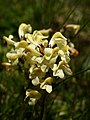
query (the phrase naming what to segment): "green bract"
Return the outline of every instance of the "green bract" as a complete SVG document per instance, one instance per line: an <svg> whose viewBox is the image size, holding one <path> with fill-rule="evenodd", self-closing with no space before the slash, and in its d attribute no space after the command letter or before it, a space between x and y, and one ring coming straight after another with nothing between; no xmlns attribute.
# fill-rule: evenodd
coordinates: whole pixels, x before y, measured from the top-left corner
<svg viewBox="0 0 90 120"><path fill-rule="evenodd" d="M40 89L45 90L49 93L51 93L53 89L52 87L52 83L54 84L56 78L64 79L66 75L71 75L72 73L72 72L68 64L69 60L70 62L69 51L69 47L67 43L67 38L64 37L60 32L56 32L52 37L53 38L49 39L49 33L51 30L52 29L45 30L41 30L39 31L35 30L32 34L32 29L31 25L28 25L24 23L22 23L19 27L18 34L19 32L19 42L12 41L13 37L11 34L9 37L3 36L5 37L3 37L9 45L12 45L12 47L11 51L6 54L8 55L6 55L8 59L10 64L14 65L18 65L20 62L20 60L24 61L22 63L23 68L27 69L29 74L29 78L31 82L32 86L35 86L36 90L26 90L26 98L29 97L30 99L29 104L35 104L36 100L40 98L42 91L41 93ZM49 75L48 76L48 77L45 76Z"/></svg>

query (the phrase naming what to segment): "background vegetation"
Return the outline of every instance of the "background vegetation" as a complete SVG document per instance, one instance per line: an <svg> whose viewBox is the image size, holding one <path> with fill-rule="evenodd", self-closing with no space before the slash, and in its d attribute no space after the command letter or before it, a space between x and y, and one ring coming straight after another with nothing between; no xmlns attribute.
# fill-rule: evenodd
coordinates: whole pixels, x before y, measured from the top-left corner
<svg viewBox="0 0 90 120"><path fill-rule="evenodd" d="M9 71L1 66L2 61L6 61L7 60L5 55L8 50L10 49L3 40L3 35L9 36L7 35L12 34L17 38L18 38L18 32L17 32L19 24L23 22L28 23L30 23L33 28L33 30L38 29L51 28L55 31L59 31L64 25L69 24L78 24L81 26L81 30L77 36L73 36L68 32L69 38L70 36L72 43L73 41L75 45L77 50L79 51L79 55L71 58L71 67L73 72L75 73L79 72L84 69L87 69L90 64L90 22L89 24L90 18L90 0L56 0L4 0L0 0L0 120L27 120L31 119L32 115L36 118L33 119L37 120L38 115L40 110L37 106L35 107L36 111L32 112L34 108L30 106L24 101L25 95L25 89L27 86L27 79L23 74L21 70L17 71L18 70L11 70ZM69 81L64 83L60 85L57 89L50 97L46 99L46 106L45 111L46 115L44 115L45 120L89 120L90 118L90 68L89 66L89 70L80 74L69 79Z"/></svg>

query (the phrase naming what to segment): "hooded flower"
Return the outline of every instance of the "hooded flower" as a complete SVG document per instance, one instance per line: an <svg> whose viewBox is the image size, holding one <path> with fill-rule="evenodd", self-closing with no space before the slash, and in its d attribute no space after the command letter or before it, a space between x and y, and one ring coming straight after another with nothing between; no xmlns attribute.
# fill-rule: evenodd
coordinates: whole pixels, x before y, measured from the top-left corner
<svg viewBox="0 0 90 120"><path fill-rule="evenodd" d="M29 102L28 100L29 105L35 105L36 102L39 98L40 100L41 95L37 90L33 90L30 89L26 90L26 98L25 98L26 100L29 96Z"/></svg>
<svg viewBox="0 0 90 120"><path fill-rule="evenodd" d="M52 37L49 43L49 46L53 47L55 44L59 47L63 47L62 46L67 44L66 40L67 40L60 32L56 32Z"/></svg>
<svg viewBox="0 0 90 120"><path fill-rule="evenodd" d="M47 78L41 83L40 87L41 89L45 89L48 93L51 93L52 91L52 85L53 79L50 77Z"/></svg>
<svg viewBox="0 0 90 120"><path fill-rule="evenodd" d="M21 24L20 25L18 30L19 38L21 39L25 37L25 34L29 32L30 34L32 32L32 28L30 24L26 25L28 24L23 23Z"/></svg>

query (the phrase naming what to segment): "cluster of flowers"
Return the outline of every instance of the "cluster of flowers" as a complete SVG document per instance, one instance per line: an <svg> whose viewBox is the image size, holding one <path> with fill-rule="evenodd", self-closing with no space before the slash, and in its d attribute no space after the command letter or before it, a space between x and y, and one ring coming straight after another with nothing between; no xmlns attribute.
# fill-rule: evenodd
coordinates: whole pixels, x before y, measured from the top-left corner
<svg viewBox="0 0 90 120"><path fill-rule="evenodd" d="M18 42L13 41L13 36L11 35L9 35L9 37L4 36L3 38L5 39L8 44L13 46L11 50L11 51L6 54L7 58L8 58L9 64L14 65L18 65L20 59L22 59L23 63L23 66L28 69L29 77L30 80L32 85L37 87L33 87L39 89L30 89L26 90L26 98L29 97L30 99L29 104L35 104L36 100L40 98L41 96L40 90L43 89L50 93L52 92L52 83L55 82L53 79L56 78L64 79L66 75L71 75L72 73L72 72L68 64L70 60L70 52L69 50L71 49L69 45L67 43L67 38L66 38L59 32L54 33L54 34L50 40L48 39L49 37L49 33L51 30L52 29L42 30L35 30L32 34L32 28L30 24L28 24L22 23L19 27L18 32L20 41Z"/></svg>

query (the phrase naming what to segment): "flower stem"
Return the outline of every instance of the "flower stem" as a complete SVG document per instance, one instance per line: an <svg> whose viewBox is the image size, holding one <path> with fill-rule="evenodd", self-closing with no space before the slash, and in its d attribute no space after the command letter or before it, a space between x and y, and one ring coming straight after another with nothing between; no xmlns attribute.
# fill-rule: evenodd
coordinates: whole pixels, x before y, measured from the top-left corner
<svg viewBox="0 0 90 120"><path fill-rule="evenodd" d="M43 96L42 94L41 103L41 109L40 116L40 120L43 120L44 116L45 105L45 101L46 95L45 93Z"/></svg>

